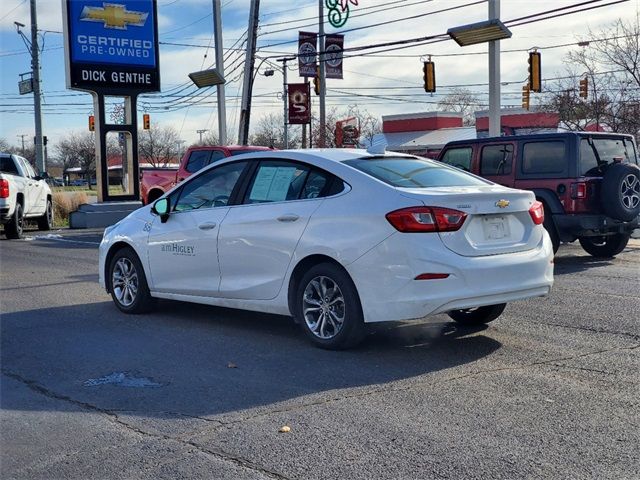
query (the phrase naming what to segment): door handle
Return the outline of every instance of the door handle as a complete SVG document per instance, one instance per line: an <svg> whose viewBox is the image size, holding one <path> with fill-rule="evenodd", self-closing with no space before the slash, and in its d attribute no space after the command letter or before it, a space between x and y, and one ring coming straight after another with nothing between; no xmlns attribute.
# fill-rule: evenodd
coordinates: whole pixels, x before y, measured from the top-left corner
<svg viewBox="0 0 640 480"><path fill-rule="evenodd" d="M277 217L277 220L281 222L294 222L300 218L299 215L293 214L284 214L284 215Z"/></svg>
<svg viewBox="0 0 640 480"><path fill-rule="evenodd" d="M216 223L214 222L206 222L198 225L198 228L202 230L210 230L216 227Z"/></svg>

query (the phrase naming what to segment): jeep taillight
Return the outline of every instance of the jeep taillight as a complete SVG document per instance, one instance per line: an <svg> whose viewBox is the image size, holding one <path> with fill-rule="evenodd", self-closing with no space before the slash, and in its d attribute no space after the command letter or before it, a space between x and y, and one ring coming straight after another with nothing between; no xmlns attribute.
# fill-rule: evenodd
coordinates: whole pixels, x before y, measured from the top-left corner
<svg viewBox="0 0 640 480"><path fill-rule="evenodd" d="M587 184L584 182L579 182L577 183L572 183L570 186L570 194L572 199L586 199L587 195Z"/></svg>
<svg viewBox="0 0 640 480"><path fill-rule="evenodd" d="M0 198L8 198L9 196L9 184L8 180L4 179L0 179Z"/></svg>
<svg viewBox="0 0 640 480"><path fill-rule="evenodd" d="M541 225L544 221L544 208L542 203L536 200L529 209L529 213L535 225Z"/></svg>
<svg viewBox="0 0 640 480"><path fill-rule="evenodd" d="M456 231L460 229L468 215L463 212L451 209L439 207L410 207L391 212L386 215L387 220L399 231L407 233L430 232L441 232Z"/></svg>

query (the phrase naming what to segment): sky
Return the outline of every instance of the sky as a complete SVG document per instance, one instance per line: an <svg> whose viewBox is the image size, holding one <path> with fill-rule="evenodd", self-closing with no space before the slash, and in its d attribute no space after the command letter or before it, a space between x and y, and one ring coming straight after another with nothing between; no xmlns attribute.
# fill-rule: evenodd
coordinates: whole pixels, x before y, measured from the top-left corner
<svg viewBox="0 0 640 480"><path fill-rule="evenodd" d="M488 99L488 61L486 45L462 47L450 40L428 45L405 46L401 49L344 59L344 78L327 80L327 109L356 105L376 116L434 111L438 101L456 85L466 85L486 103ZM173 126L188 145L198 140L198 129L218 130L215 89L196 91L195 87L183 88L190 82L186 74L214 65L212 0L158 0L158 16L162 91L139 97L139 113L150 112L152 124ZM571 50L581 48L575 45L561 46L589 38L589 30L597 33L619 19L636 16L640 0L631 1L511 28L512 38L501 42L502 106L520 106L520 90L527 77L527 50L537 46L542 53L542 74L545 79L566 74L565 56ZM446 33L449 28L488 19L488 3L471 0L350 0L350 16L345 26L337 29L325 23L326 33L345 32L345 48ZM270 78L262 75L276 57L297 52L298 31L318 31L318 0L261 0L259 14L260 22L256 63L258 69L253 92L251 125L252 131L262 116L273 113L282 116L282 74L278 71ZM91 94L65 89L61 0L37 0L38 24L44 44L41 60L43 95L43 131L52 146L68 132L85 130L93 108ZM19 74L30 70L30 56L13 22L27 25L25 32L30 39L29 0L2 0L0 10L0 137L17 146L21 134L32 140L34 134L33 99L31 94L19 96L18 89ZM222 0L223 45L225 49L226 105L228 132L237 139L243 60L249 9L249 0ZM545 11L584 2L586 0L501 0L500 18L503 22ZM437 92L429 95L422 90L422 63L430 54L436 66ZM290 84L301 80L295 64L287 72ZM606 4L615 0L602 0L588 5ZM532 95L532 105L536 104L536 96ZM314 95L314 111L318 103Z"/></svg>

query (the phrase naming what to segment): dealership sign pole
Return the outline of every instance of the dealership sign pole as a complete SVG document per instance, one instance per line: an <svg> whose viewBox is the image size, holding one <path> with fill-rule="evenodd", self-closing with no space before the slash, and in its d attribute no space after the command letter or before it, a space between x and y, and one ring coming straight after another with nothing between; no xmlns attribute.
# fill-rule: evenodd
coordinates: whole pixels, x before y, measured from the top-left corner
<svg viewBox="0 0 640 480"><path fill-rule="evenodd" d="M67 88L84 91L92 93L97 120L95 127L97 188L99 202L115 200L139 200L139 172L137 126L137 96L143 93L160 91L160 83L156 0L116 0L112 2L89 0L63 0L63 7L65 60ZM106 143L106 137L109 132L119 132L127 138L125 143L126 153L122 157L130 163L122 170L127 172L125 195L110 195ZM124 98L124 120L123 124L107 123L105 101L106 96Z"/></svg>

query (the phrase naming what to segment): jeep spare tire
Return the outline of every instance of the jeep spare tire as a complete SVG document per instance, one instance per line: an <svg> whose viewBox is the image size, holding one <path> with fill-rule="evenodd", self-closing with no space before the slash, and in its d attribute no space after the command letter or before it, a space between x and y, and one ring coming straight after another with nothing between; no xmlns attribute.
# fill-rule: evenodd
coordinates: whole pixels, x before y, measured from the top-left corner
<svg viewBox="0 0 640 480"><path fill-rule="evenodd" d="M605 174L601 184L601 201L602 207L605 213L612 218L623 221L631 221L640 214L640 169L636 165L617 163L610 166Z"/></svg>

